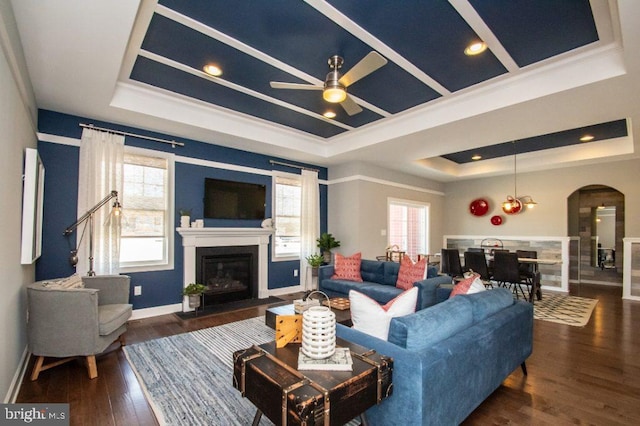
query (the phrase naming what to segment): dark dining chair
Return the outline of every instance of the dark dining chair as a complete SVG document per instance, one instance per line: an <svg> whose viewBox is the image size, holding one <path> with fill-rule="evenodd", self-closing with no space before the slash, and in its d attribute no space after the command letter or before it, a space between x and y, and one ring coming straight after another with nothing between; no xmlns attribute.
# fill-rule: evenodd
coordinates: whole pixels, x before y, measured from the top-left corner
<svg viewBox="0 0 640 426"><path fill-rule="evenodd" d="M486 287L492 288L493 286L490 280L491 278L489 272L485 254L484 255L484 251L480 252L474 251L466 251L464 254L465 271L472 271L476 273L480 274L481 279Z"/></svg>
<svg viewBox="0 0 640 426"><path fill-rule="evenodd" d="M519 294L522 294L523 298L531 302L533 301L531 287L532 289L532 283L521 276L520 271L518 257L517 253L513 252L503 252L502 251L494 253L494 264L493 279L497 282L499 286L510 288L517 298L519 298ZM523 285L527 287L528 292L526 294L523 288Z"/></svg>
<svg viewBox="0 0 640 426"><path fill-rule="evenodd" d="M521 277L529 281L533 287L532 294L535 293L537 298L537 300L541 300L540 277L538 269L537 264L533 263L521 263L519 268ZM533 259L537 259L537 251L529 250L517 250L516 253L518 258Z"/></svg>
<svg viewBox="0 0 640 426"><path fill-rule="evenodd" d="M459 250L457 249L447 249L443 248L441 251L441 273L451 276L454 280L463 276L463 271L460 259Z"/></svg>
<svg viewBox="0 0 640 426"><path fill-rule="evenodd" d="M510 251L507 249L497 248L499 249L491 249L490 252L491 257L489 261L488 262L489 275L492 276L494 275L494 263L495 253L500 252L504 252L508 253Z"/></svg>
<svg viewBox="0 0 640 426"><path fill-rule="evenodd" d="M484 249L480 247L470 247L465 251L472 252L479 252L484 253Z"/></svg>

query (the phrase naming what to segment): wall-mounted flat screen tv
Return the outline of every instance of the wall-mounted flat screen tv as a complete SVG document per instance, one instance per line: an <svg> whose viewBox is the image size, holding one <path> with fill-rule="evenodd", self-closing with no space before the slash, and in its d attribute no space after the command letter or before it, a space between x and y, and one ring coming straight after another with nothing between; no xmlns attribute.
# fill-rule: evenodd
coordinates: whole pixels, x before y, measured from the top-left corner
<svg viewBox="0 0 640 426"><path fill-rule="evenodd" d="M221 219L258 220L263 220L265 216L266 185L222 180L210 178L205 178L204 209L204 218Z"/></svg>

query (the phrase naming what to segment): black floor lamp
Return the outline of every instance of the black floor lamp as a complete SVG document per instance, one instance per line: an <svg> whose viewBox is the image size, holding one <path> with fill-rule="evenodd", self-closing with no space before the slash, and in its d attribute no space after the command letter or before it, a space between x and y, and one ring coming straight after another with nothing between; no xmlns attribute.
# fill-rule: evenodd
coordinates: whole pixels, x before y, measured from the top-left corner
<svg viewBox="0 0 640 426"><path fill-rule="evenodd" d="M112 208L112 215L119 216L121 212L121 206L118 200L118 191L112 190L109 194L90 209L71 225L65 229L63 235L67 236L73 233L76 228L83 223L85 223L85 229L88 224L89 230L89 269L86 274L90 277L95 275L94 267L93 246L93 216L101 207L108 203L111 199L115 198ZM74 268L78 261L77 248L71 252L70 261ZM78 248L84 235L84 231L77 245Z"/></svg>

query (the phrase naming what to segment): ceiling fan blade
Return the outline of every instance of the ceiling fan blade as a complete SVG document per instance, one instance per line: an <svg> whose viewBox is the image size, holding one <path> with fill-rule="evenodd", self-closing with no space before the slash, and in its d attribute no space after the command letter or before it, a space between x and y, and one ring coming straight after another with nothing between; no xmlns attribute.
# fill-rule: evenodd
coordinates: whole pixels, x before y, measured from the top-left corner
<svg viewBox="0 0 640 426"><path fill-rule="evenodd" d="M339 83L347 87L352 84L383 66L388 62L383 56L376 52L372 51L340 78Z"/></svg>
<svg viewBox="0 0 640 426"><path fill-rule="evenodd" d="M342 102L340 104L348 115L352 116L357 114L363 111L361 107L349 96L347 95L346 99Z"/></svg>
<svg viewBox="0 0 640 426"><path fill-rule="evenodd" d="M323 90L323 87L309 84L292 83L280 82L274 82L270 82L270 86L275 89L286 89L309 90Z"/></svg>

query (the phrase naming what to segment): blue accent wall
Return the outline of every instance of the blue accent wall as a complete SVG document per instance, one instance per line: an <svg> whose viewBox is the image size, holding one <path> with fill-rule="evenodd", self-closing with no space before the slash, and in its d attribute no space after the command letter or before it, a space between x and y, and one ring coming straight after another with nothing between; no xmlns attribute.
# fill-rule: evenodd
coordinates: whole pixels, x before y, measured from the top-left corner
<svg viewBox="0 0 640 426"><path fill-rule="evenodd" d="M45 168L45 180L42 255L36 262L36 279L40 280L68 276L76 271L68 262L70 252L76 245L77 238L82 234L81 227L69 237L63 236L64 229L76 220L77 204L79 147L39 140L38 149ZM196 141L183 139L135 128L40 109L38 120L39 133L80 139L82 131L80 123L90 123L101 127L183 142L186 146L174 148L170 145L127 136L125 140L126 145L160 151L171 152L179 156L268 170L279 170L296 174L296 169L272 166L268 160L292 161ZM272 178L261 174L235 171L186 163L177 158L175 165L175 186L174 209L192 209L192 218L201 218L203 214L204 177L263 184L267 186L266 203L266 217L272 217ZM182 303L183 251L181 236L176 233L174 240L174 270L130 273L132 280L131 301L136 309ZM271 246L269 252L269 289L283 288L299 284L299 277L294 277L294 269L300 269L299 261L271 262ZM227 220L205 219L205 227L260 227L261 220ZM327 231L327 185L320 184L321 233ZM301 165L318 169L320 180L327 180L327 169L316 165L295 163ZM133 288L140 284L143 290L141 296L133 296ZM179 215L175 213L175 226L179 226Z"/></svg>

